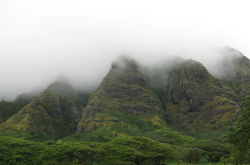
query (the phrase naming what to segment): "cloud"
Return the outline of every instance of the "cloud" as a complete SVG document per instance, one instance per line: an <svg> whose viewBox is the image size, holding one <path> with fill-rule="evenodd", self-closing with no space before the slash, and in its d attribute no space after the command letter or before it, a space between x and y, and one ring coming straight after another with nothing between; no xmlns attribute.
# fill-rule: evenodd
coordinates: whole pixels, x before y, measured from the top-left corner
<svg viewBox="0 0 250 165"><path fill-rule="evenodd" d="M0 99L13 100L18 94L32 90L37 88L44 89L60 75L64 75L83 88L86 88L91 91L97 87L108 72L112 61L119 55L125 52L141 63L146 65L150 65L169 56L178 55L186 59L191 58L199 61L209 67L209 62L216 58L218 53L212 50L213 47L220 47L228 45L236 48L248 55L250 52L248 45L250 39L248 19L249 11L246 4L239 3L239 5L226 1L228 3L220 2L201 3L200 1L176 1L172 2L126 1L122 2L114 1L74 1L60 0L50 1L46 0L37 2L29 0L22 1L0 1L0 20L1 24L0 29L0 72L1 76L0 87Z"/></svg>

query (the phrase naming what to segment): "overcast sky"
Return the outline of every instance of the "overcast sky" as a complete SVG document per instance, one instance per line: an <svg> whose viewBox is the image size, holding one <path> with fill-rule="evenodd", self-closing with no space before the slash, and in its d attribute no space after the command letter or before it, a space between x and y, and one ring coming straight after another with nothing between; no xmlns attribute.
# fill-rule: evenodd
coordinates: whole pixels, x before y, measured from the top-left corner
<svg viewBox="0 0 250 165"><path fill-rule="evenodd" d="M0 99L13 100L18 94L29 91L37 87L45 87L56 79L59 75L65 75L79 83L84 84L82 86L92 85L97 86L110 69L110 65L113 59L123 53L129 54L136 59L146 63L160 59L167 55L179 55L185 58L190 58L198 60L202 62L216 57L216 53L212 53L211 49L226 46L226 45L237 49L249 58L250 56L250 25L249 21L250 11L250 5L248 0L243 1L217 0L188 0L142 1L130 0L122 1L116 0L112 1L106 0L95 1L71 0L44 0L40 1L28 0L0 0Z"/></svg>

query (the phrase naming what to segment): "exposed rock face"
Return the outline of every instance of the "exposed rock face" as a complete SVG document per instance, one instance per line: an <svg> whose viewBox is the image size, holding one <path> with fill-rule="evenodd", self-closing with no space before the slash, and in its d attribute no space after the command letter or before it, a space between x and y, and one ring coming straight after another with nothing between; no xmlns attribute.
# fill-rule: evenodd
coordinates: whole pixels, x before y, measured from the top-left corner
<svg viewBox="0 0 250 165"><path fill-rule="evenodd" d="M93 92L88 102L88 104L84 110L83 117L81 121L78 125L77 132L80 133L84 132L86 133L90 132L94 130L93 126L97 117L101 113L105 111L125 111L132 114L144 114L150 112L159 111L163 109L161 104L159 100L152 90L148 86L147 82L141 72L139 71L138 64L133 60L125 58L115 63L112 63L111 69L100 85L95 92ZM111 121L120 122L115 118L109 118L103 120Z"/></svg>
<svg viewBox="0 0 250 165"><path fill-rule="evenodd" d="M49 136L56 138L61 138L68 135L72 134L76 132L76 128L78 123L82 117L81 115L84 107L86 106L87 100L89 96L89 93L83 92L78 92L69 84L65 82L55 82L48 87L42 94L39 98L34 97L29 104L20 110L17 115L14 115L8 120L4 123L0 125L0 128L6 130L22 130L26 132L31 131L35 131L39 130L45 132Z"/></svg>
<svg viewBox="0 0 250 165"><path fill-rule="evenodd" d="M223 126L230 125L231 117L235 111L239 108L238 104L231 100L227 98L228 94L223 84L220 80L213 77L202 64L196 61L188 60L181 65L177 66L174 70L170 72L170 76L166 87L166 91L168 96L166 110L167 120L174 125L187 131L194 131L199 130L203 128L210 127L209 129L217 129Z"/></svg>

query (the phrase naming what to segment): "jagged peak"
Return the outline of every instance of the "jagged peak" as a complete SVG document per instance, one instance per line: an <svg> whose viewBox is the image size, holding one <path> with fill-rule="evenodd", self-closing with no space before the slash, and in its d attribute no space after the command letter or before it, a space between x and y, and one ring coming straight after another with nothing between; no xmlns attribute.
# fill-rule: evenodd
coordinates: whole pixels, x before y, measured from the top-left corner
<svg viewBox="0 0 250 165"><path fill-rule="evenodd" d="M123 69L127 67L133 67L138 68L139 63L130 56L128 55L121 55L119 56L112 61L111 65L111 69Z"/></svg>
<svg viewBox="0 0 250 165"><path fill-rule="evenodd" d="M73 90L73 86L68 82L66 78L62 77L59 78L54 81L56 82L54 82L47 87L47 90L51 90L61 93L68 92L72 92Z"/></svg>
<svg viewBox="0 0 250 165"><path fill-rule="evenodd" d="M228 60L233 61L238 60L244 58L248 58L244 56L241 52L234 48L227 46L225 46L223 47L218 50L221 55L223 56L223 60Z"/></svg>
<svg viewBox="0 0 250 165"><path fill-rule="evenodd" d="M222 57L221 62L222 66L230 69L235 69L233 68L238 67L242 65L246 65L249 66L250 64L250 60L240 52L236 49L232 48L228 46L226 46L224 47L220 49L219 48L219 53L220 53Z"/></svg>
<svg viewBox="0 0 250 165"><path fill-rule="evenodd" d="M35 101L38 97L35 96L31 99L30 103Z"/></svg>
<svg viewBox="0 0 250 165"><path fill-rule="evenodd" d="M32 95L27 93L21 93L23 94L19 94L15 99L15 101L21 100L22 98L29 99L29 101L32 97Z"/></svg>
<svg viewBox="0 0 250 165"><path fill-rule="evenodd" d="M191 65L196 65L194 64L199 65L205 67L201 62L191 59L188 59L186 62L186 64Z"/></svg>
<svg viewBox="0 0 250 165"><path fill-rule="evenodd" d="M174 62L174 67L171 68L173 69L169 69L170 71L178 69L183 69L181 68L186 67L195 66L193 65L201 67L206 68L201 62L191 59L187 59L179 58L180 59L176 59Z"/></svg>

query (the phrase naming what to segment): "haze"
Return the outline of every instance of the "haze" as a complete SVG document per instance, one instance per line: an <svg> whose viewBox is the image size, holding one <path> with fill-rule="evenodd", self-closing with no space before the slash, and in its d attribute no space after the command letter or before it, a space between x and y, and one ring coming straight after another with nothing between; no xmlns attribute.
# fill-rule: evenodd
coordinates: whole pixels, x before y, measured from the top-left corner
<svg viewBox="0 0 250 165"><path fill-rule="evenodd" d="M208 66L216 60L218 56L215 49L226 45L237 49L249 58L250 29L249 18L250 13L248 1L191 1L115 1L71 1L59 0L47 1L15 0L11 1L3 0L0 3L0 71L1 75L0 88L0 100L13 100L19 94L33 90L42 90L60 76L68 77L74 83L91 92L98 86L109 70L112 60L121 54L128 54L140 62L149 65L173 55L178 55L184 58L191 58L199 61Z"/></svg>

